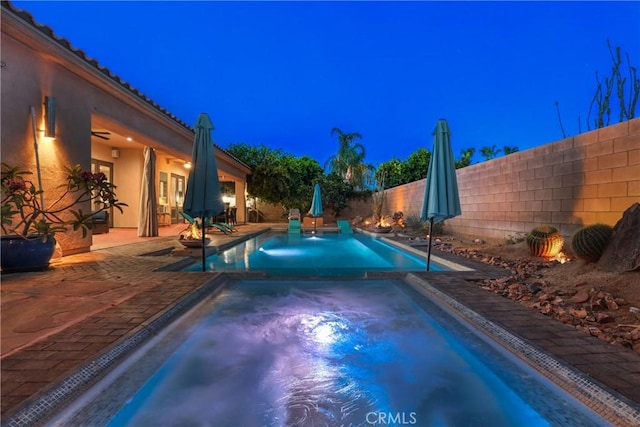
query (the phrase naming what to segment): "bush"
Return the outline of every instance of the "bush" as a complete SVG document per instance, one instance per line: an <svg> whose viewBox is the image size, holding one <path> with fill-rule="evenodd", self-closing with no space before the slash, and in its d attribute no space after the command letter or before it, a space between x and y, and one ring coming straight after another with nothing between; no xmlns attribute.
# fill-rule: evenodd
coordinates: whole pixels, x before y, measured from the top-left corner
<svg viewBox="0 0 640 427"><path fill-rule="evenodd" d="M419 216L415 215L404 216L405 233L415 237L416 236L425 236L429 233L430 221L422 221ZM440 223L434 223L433 230L433 235L443 235L443 222Z"/></svg>

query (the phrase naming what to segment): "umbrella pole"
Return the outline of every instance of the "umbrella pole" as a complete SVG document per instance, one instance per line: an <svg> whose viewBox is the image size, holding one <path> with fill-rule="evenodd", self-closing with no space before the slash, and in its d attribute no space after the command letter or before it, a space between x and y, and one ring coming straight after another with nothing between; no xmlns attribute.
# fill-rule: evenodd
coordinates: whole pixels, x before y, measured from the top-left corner
<svg viewBox="0 0 640 427"><path fill-rule="evenodd" d="M204 218L202 218L202 271L204 272L206 271L205 262L206 257L205 252L205 244L206 240L205 231L205 229L206 231Z"/></svg>
<svg viewBox="0 0 640 427"><path fill-rule="evenodd" d="M429 236L429 243L427 253L427 271L431 270L430 269L430 257L431 253L432 237L433 223L433 219L432 217L430 221Z"/></svg>

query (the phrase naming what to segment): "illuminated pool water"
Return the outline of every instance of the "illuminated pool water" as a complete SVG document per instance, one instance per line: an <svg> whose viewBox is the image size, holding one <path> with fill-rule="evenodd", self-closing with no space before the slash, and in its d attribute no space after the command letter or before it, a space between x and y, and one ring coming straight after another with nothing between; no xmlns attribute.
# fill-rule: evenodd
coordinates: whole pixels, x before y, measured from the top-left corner
<svg viewBox="0 0 640 427"><path fill-rule="evenodd" d="M173 334L182 339L174 348L162 342L140 357L142 365L164 352L170 352L160 368L143 380L132 398L121 391L111 392L127 403L108 421L111 426L169 425L266 426L359 426L382 425L455 426L478 425L487 426L606 425L599 417L511 356L496 350L402 280L345 280L242 280L233 282L222 294L206 302L201 318ZM135 373L145 370L133 365L125 382L135 383Z"/></svg>
<svg viewBox="0 0 640 427"><path fill-rule="evenodd" d="M404 251L379 239L358 233L347 235L338 233L314 234L298 234L266 233L254 237L218 254L210 256L206 259L206 267L208 271L261 271L276 275L290 275L337 276L361 275L367 272L386 271L426 271L426 259ZM202 271L201 263L189 267L186 271ZM432 261L430 270L439 271L445 269Z"/></svg>

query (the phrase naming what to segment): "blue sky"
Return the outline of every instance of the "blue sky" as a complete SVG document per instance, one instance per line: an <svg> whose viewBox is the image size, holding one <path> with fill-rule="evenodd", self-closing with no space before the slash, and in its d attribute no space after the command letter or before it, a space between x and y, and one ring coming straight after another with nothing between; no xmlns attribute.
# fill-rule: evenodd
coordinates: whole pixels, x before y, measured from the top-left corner
<svg viewBox="0 0 640 427"><path fill-rule="evenodd" d="M633 66L640 67L640 2L245 2L15 1L14 5L31 13L37 21L49 27L186 123L193 126L200 112L207 112L215 123L214 140L224 148L231 143L263 144L299 156L308 155L322 164L337 150L337 140L329 134L333 127L362 134L368 163L376 165L393 157L403 159L420 147L431 149L433 128L439 118L448 119L455 157L463 148L508 145L526 149L563 138L554 102L558 101L566 135L577 135L579 115L584 132L587 128L587 113L596 88L595 72L608 76L612 65L606 40L628 52Z"/></svg>

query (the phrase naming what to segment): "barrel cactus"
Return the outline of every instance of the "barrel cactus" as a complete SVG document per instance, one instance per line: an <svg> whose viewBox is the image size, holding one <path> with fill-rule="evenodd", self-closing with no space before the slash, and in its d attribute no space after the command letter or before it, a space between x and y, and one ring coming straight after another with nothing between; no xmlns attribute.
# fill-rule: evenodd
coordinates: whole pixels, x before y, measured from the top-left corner
<svg viewBox="0 0 640 427"><path fill-rule="evenodd" d="M575 253L578 257L588 262L597 262L602 254L611 237L613 230L611 226L603 224L596 224L587 226L577 231L572 238L572 246Z"/></svg>
<svg viewBox="0 0 640 427"><path fill-rule="evenodd" d="M543 225L534 228L527 236L525 240L528 247L532 255L537 257L550 258L556 257L562 249L564 242L564 238L555 227L548 225Z"/></svg>

